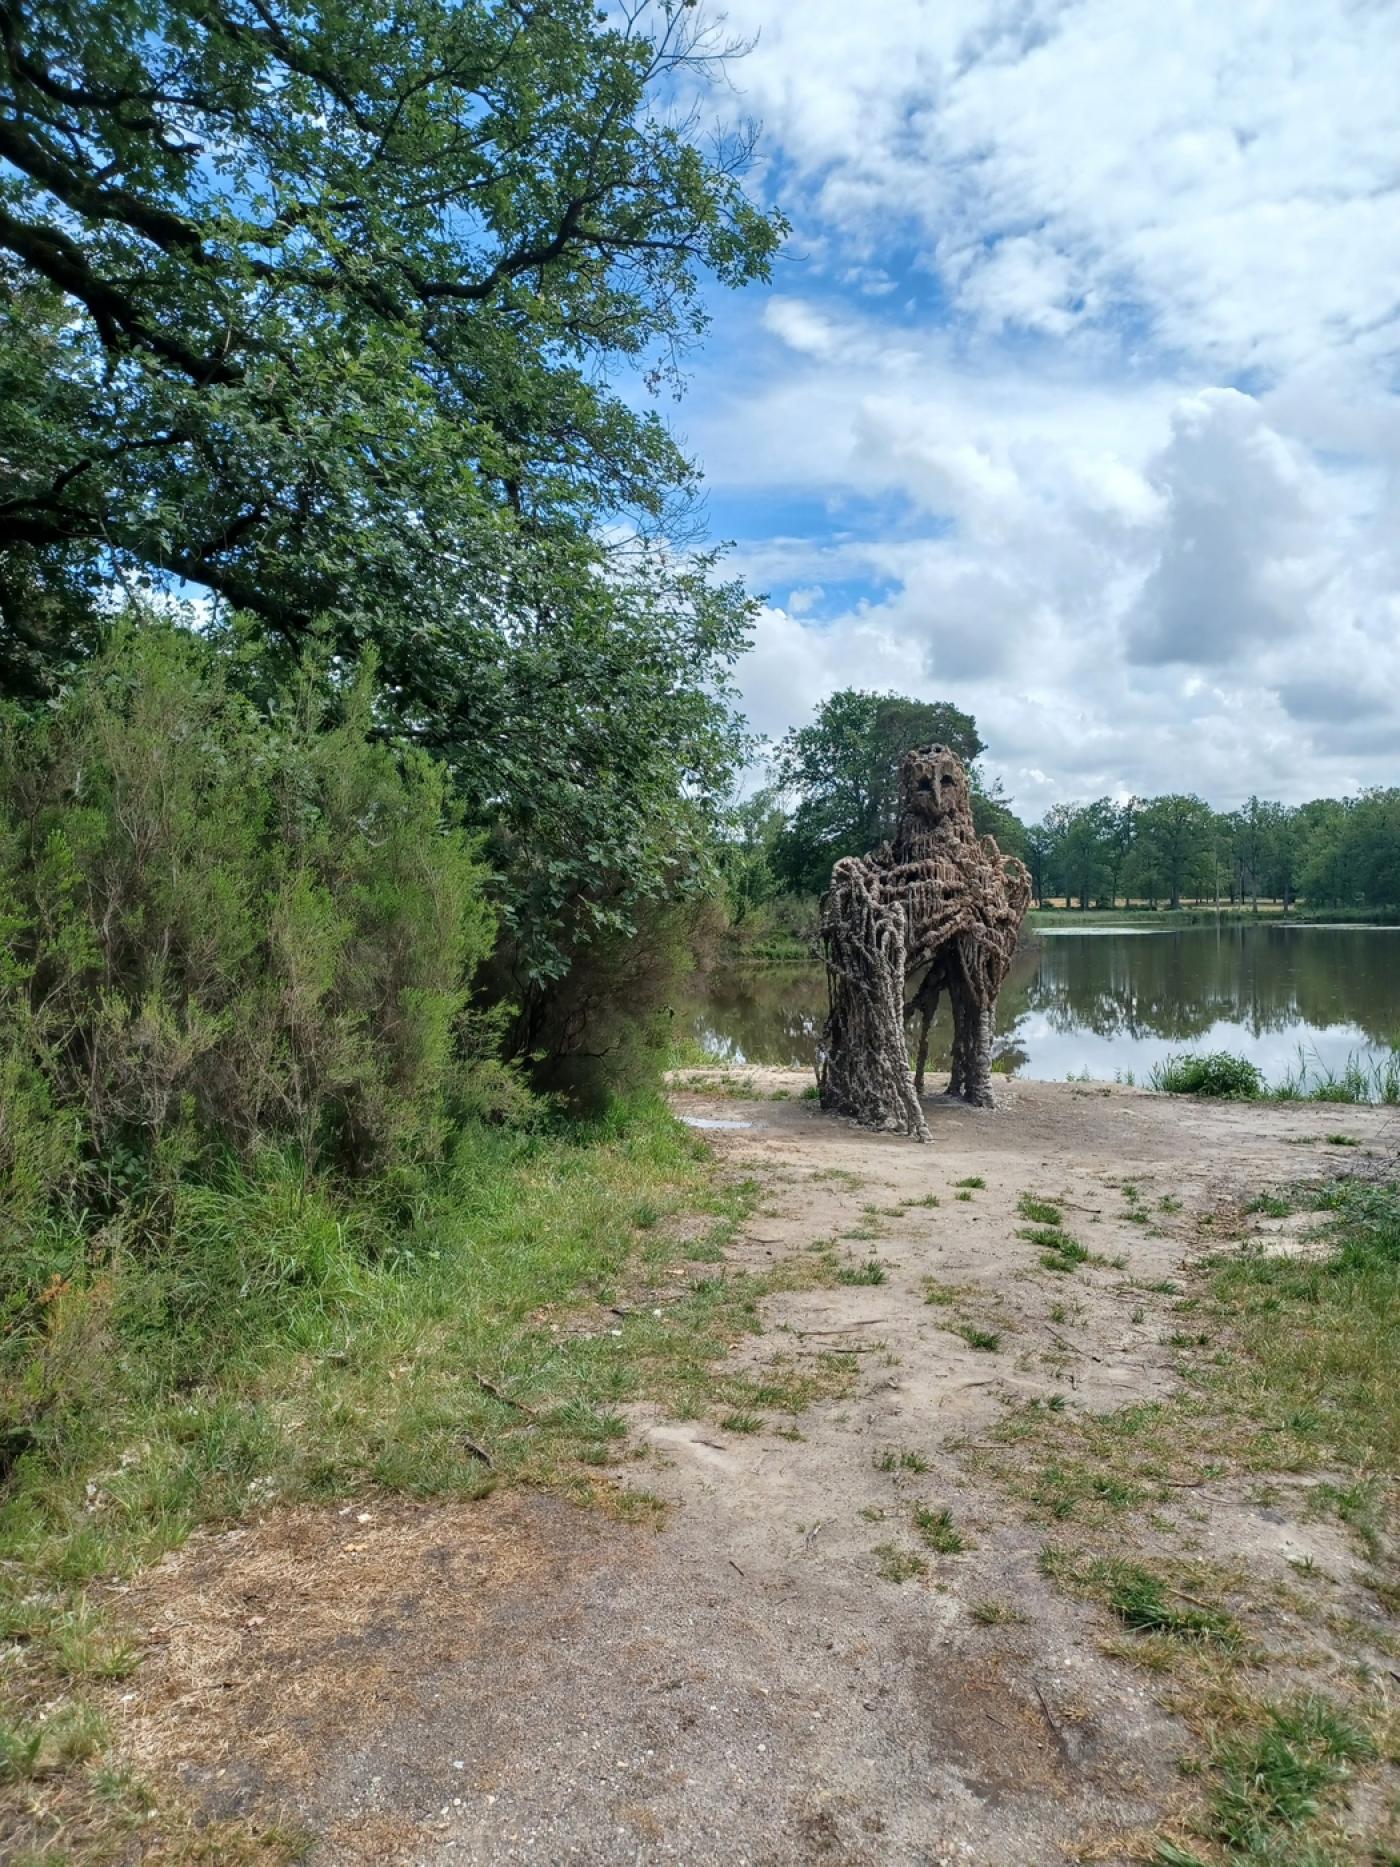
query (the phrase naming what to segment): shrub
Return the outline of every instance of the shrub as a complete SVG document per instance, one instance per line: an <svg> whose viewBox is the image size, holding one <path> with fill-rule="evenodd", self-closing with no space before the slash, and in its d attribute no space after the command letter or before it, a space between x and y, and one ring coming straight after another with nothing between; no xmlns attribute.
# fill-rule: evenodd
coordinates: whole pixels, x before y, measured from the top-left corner
<svg viewBox="0 0 1400 1867"><path fill-rule="evenodd" d="M1226 1099L1253 1100L1265 1095L1265 1083L1259 1068L1246 1059L1226 1053L1200 1055L1190 1053L1172 1057L1153 1067L1149 1080L1155 1089L1172 1093L1189 1094Z"/></svg>
<svg viewBox="0 0 1400 1867"><path fill-rule="evenodd" d="M155 1215L189 1169L229 1156L250 1163L270 1144L293 1148L308 1175L320 1164L355 1175L430 1155L441 1145L455 1101L479 1099L483 1081L466 998L495 931L478 854L456 823L441 768L420 753L392 748L374 736L368 670L347 685L310 675L257 703L238 690L239 656L182 630L128 624L43 714L0 709L0 900L8 951L0 969L0 1224L30 1226L63 1195L77 1208Z"/></svg>

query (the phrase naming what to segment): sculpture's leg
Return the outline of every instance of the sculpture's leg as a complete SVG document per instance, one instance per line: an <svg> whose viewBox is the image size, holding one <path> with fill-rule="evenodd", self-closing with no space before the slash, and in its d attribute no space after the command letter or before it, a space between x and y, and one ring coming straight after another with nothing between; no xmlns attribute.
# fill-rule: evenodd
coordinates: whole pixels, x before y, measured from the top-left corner
<svg viewBox="0 0 1400 1867"><path fill-rule="evenodd" d="M994 1030L994 1009L990 1006L973 1005L969 1007L969 1053L963 1092L965 1099L973 1106L989 1108L994 1106L991 1065Z"/></svg>
<svg viewBox="0 0 1400 1867"><path fill-rule="evenodd" d="M912 1004L919 1016L919 1030L915 1079L915 1092L919 1097L923 1095L931 1028L936 1016L941 989L933 982L933 973L925 975Z"/></svg>
<svg viewBox="0 0 1400 1867"><path fill-rule="evenodd" d="M964 982L955 974L949 981L948 990L953 1022L953 1031L951 1047L950 1080L945 1093L950 1096L962 1096L968 1068L968 1041L966 988Z"/></svg>

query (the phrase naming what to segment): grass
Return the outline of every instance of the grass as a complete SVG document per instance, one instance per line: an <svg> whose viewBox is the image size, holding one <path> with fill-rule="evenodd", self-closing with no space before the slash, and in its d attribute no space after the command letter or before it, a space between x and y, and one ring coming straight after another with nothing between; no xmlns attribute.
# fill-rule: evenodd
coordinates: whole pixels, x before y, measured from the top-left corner
<svg viewBox="0 0 1400 1867"><path fill-rule="evenodd" d="M899 1471L926 1472L929 1468L927 1460L917 1452L906 1449L886 1448L874 1455L873 1463L876 1469L882 1472L891 1473Z"/></svg>
<svg viewBox="0 0 1400 1867"><path fill-rule="evenodd" d="M927 1575L929 1566L924 1558L891 1542L886 1542L876 1546L873 1552L877 1560L877 1570L882 1579L895 1583L900 1583Z"/></svg>
<svg viewBox="0 0 1400 1867"><path fill-rule="evenodd" d="M1044 1268L1058 1273L1070 1273L1080 1265L1091 1261L1093 1254L1079 1241L1056 1224L1044 1224L1019 1228L1018 1235L1041 1251L1041 1263Z"/></svg>
<svg viewBox="0 0 1400 1867"><path fill-rule="evenodd" d="M878 1260L871 1258L858 1265L846 1265L839 1268L835 1274L837 1283L848 1286L875 1286L883 1284L888 1280L886 1270Z"/></svg>
<svg viewBox="0 0 1400 1867"><path fill-rule="evenodd" d="M1018 1200L1018 1214L1034 1225L1061 1228L1063 1221L1061 1206L1028 1193L1022 1193Z"/></svg>
<svg viewBox="0 0 1400 1867"><path fill-rule="evenodd" d="M1186 1053L1173 1056L1153 1066L1149 1073L1149 1082L1154 1089L1168 1093L1193 1095L1231 1100L1258 1100L1265 1094L1264 1078L1256 1065L1246 1059L1226 1053L1197 1054Z"/></svg>
<svg viewBox="0 0 1400 1867"><path fill-rule="evenodd" d="M764 1422L761 1416L743 1411L736 1411L724 1415L719 1422L723 1429L736 1434L749 1435L758 1433L763 1429Z"/></svg>
<svg viewBox="0 0 1400 1867"><path fill-rule="evenodd" d="M962 1324L957 1331L972 1349L985 1352L996 1352L1001 1346L1002 1334L971 1324Z"/></svg>
<svg viewBox="0 0 1400 1867"><path fill-rule="evenodd" d="M1153 1088L1160 1091L1226 1099L1330 1102L1358 1104L1400 1105L1400 1046L1376 1057L1353 1051L1339 1068L1324 1064L1316 1055L1300 1049L1297 1065L1271 1086L1254 1063L1229 1053L1181 1053L1153 1066L1148 1079Z"/></svg>
<svg viewBox="0 0 1400 1867"><path fill-rule="evenodd" d="M758 1325L758 1301L770 1286L831 1275L811 1259L763 1277L686 1273L687 1257L718 1258L756 1189L716 1179L706 1145L650 1102L585 1130L468 1129L442 1172L411 1187L338 1202L279 1158L183 1194L175 1244L159 1251L54 1232L5 1262L9 1323L0 1350L0 1454L8 1468L0 1521L0 1828L40 1859L68 1828L91 1837L63 1860L95 1859L127 1816L106 1806L96 1788L106 1733L91 1706L92 1689L130 1675L138 1656L98 1604L106 1586L182 1544L199 1525L234 1522L250 1509L382 1492L473 1498L503 1483L541 1484L624 1513L627 1497L599 1477L624 1431L618 1404L649 1394L682 1417L699 1417L718 1400L729 1431L759 1431L763 1406L794 1410L851 1376L827 1357L746 1380L723 1374L727 1346ZM161 1794L141 1831L163 1861L299 1859L300 1841L238 1826L197 1837L178 1801Z"/></svg>
<svg viewBox="0 0 1400 1867"><path fill-rule="evenodd" d="M955 1182L955 1187L972 1190L984 1190L986 1185L985 1178L978 1176L968 1176Z"/></svg>
<svg viewBox="0 0 1400 1867"><path fill-rule="evenodd" d="M923 1504L917 1504L913 1511L913 1524L922 1541L930 1548L941 1554L958 1554L967 1548L966 1540L954 1523L950 1509L946 1506L935 1509Z"/></svg>
<svg viewBox="0 0 1400 1867"><path fill-rule="evenodd" d="M1100 1646L1151 1675L1159 1701L1183 1720L1195 1742L1183 1765L1200 1793L1187 1825L1147 1845L1162 1867L1371 1867L1397 1858L1380 1770L1397 1758L1397 1728L1384 1685L1400 1654L1400 1571L1391 1530L1400 1506L1400 1185L1349 1178L1257 1196L1249 1210L1272 1216L1310 1208L1318 1219L1319 1255L1270 1257L1251 1235L1229 1236L1231 1214L1200 1234L1213 1250L1185 1287L1169 1279L1148 1287L1175 1324L1178 1385L1164 1397L1104 1410L1030 1402L1010 1411L966 1457L1000 1481L1034 1519L1079 1527L1076 1541L1043 1547L1041 1571L1059 1586L1100 1606L1109 1625ZM1220 1538L1215 1500L1284 1513L1284 1519L1332 1518L1349 1536L1357 1555L1350 1582L1310 1557L1211 1560L1203 1551L1237 1546ZM1365 1774L1368 1790L1347 1809L1348 1782Z"/></svg>
<svg viewBox="0 0 1400 1867"><path fill-rule="evenodd" d="M969 1606L969 1615L976 1625L987 1627L1014 1624L1026 1624L1030 1618L1024 1612L1007 1603L989 1598L976 1600Z"/></svg>

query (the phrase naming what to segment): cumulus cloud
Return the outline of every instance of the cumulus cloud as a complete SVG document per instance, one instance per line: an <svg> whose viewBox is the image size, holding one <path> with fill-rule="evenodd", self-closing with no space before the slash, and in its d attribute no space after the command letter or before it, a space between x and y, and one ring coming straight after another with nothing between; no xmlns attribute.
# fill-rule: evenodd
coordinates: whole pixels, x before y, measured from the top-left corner
<svg viewBox="0 0 1400 1867"><path fill-rule="evenodd" d="M1390 79L1400 64L1400 10L1348 0L1280 0L1267 7L1162 8L1152 0L898 0L856 12L835 0L726 0L731 23L759 38L737 75L737 106L763 116L781 201L802 233L773 293L724 321L690 407L688 436L738 533L740 565L760 587L789 594L766 611L741 676L757 725L777 734L840 684L893 686L971 706L991 744L990 762L1033 815L1060 797L1194 787L1225 805L1257 791L1294 799L1396 779L1400 768L1400 218L1400 124Z"/></svg>

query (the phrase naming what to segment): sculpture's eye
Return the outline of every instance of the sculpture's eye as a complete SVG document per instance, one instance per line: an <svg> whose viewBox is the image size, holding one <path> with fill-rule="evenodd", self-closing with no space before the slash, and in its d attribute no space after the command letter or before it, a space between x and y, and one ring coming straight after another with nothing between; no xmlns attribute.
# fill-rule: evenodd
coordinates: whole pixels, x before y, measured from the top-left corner
<svg viewBox="0 0 1400 1867"><path fill-rule="evenodd" d="M922 792L928 792L932 790L932 783L929 778L923 777L918 782L918 790Z"/></svg>
<svg viewBox="0 0 1400 1867"><path fill-rule="evenodd" d="M948 785L952 783L953 779L951 774L946 773L941 776L941 783L944 785Z"/></svg>

